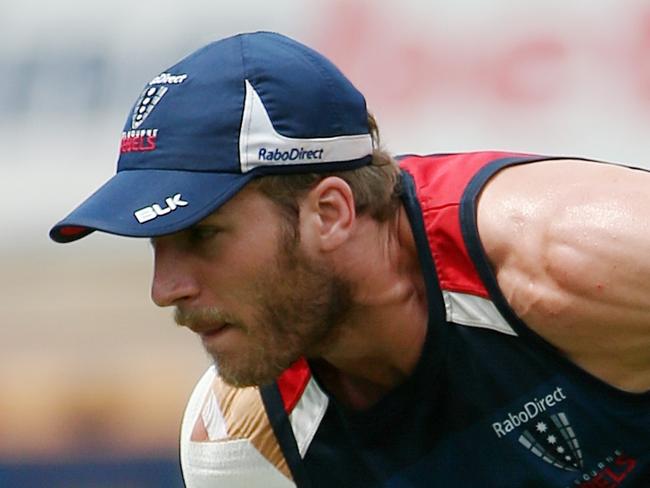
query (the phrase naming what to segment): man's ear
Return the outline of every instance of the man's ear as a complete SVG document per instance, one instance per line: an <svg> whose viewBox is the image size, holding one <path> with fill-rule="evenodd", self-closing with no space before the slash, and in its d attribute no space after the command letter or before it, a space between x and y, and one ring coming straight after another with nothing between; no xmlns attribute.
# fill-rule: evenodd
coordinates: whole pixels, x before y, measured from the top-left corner
<svg viewBox="0 0 650 488"><path fill-rule="evenodd" d="M320 250L326 252L336 249L349 238L356 217L354 196L350 187L342 178L332 176L325 178L309 191L300 204L301 240L306 241Z"/></svg>

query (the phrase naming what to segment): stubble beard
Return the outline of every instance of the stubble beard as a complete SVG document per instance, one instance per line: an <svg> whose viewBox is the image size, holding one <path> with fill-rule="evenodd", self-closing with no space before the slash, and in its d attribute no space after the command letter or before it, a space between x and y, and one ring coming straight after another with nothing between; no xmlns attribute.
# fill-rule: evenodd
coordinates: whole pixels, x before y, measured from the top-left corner
<svg viewBox="0 0 650 488"><path fill-rule="evenodd" d="M217 321L225 320L246 334L247 349L225 352L207 351L216 365L220 377L227 383L236 387L261 386L271 383L285 370L300 358L313 356L335 343L338 332L350 310L352 301L350 286L324 264L315 262L303 254L295 243L281 238L276 260L267 271L261 273L251 292L257 311L251 324L246 324L230 316L226 317L218 310L204 309L199 312L203 320L210 320L211 315Z"/></svg>

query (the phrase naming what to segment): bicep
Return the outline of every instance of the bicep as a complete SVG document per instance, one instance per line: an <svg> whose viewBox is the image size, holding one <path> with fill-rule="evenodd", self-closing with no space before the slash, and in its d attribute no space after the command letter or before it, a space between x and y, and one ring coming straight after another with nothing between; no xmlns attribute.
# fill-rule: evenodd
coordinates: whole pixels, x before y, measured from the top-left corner
<svg viewBox="0 0 650 488"><path fill-rule="evenodd" d="M585 174L582 178L570 177L568 182L562 184L558 201L551 207L542 232L540 247L540 263L551 280L582 307L575 312L591 322L597 321L604 326L637 327L650 333L650 214L650 174L616 167L589 167L583 170Z"/></svg>
<svg viewBox="0 0 650 488"><path fill-rule="evenodd" d="M638 338L650 336L650 173L612 165L571 161L558 161L512 167L498 174L488 185L481 196L479 218L481 237L492 260L501 287L515 309L537 328L558 328L550 332L556 334L578 332L596 337L608 337L612 332Z"/></svg>

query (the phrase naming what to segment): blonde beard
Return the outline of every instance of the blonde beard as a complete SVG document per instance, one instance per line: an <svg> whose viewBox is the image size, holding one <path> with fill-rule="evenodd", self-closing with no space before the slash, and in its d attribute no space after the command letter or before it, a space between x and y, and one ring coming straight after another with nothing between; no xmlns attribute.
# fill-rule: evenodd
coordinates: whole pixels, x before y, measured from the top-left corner
<svg viewBox="0 0 650 488"><path fill-rule="evenodd" d="M207 351L215 363L220 375L225 382L236 387L259 386L271 383L286 369L298 359L320 349L324 344L332 341L351 306L351 294L349 285L334 274L323 264L312 262L294 247L289 252L285 248L280 250L273 266L261 275L253 286L252 296L256 305L255 322L246 324L234 316L215 308L205 308L186 311L176 310L175 319L178 324L191 326L202 323L227 323L232 327L236 327L246 334L247 348L236 352L215 352Z"/></svg>

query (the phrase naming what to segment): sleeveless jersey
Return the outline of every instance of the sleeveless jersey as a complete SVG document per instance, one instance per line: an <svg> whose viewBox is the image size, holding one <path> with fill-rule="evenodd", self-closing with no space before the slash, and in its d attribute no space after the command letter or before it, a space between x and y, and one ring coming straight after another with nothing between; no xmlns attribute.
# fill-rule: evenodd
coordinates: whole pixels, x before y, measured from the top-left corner
<svg viewBox="0 0 650 488"><path fill-rule="evenodd" d="M200 382L188 404L181 435L181 460L187 486L342 487L556 487L561 488L650 487L650 393L633 394L614 388L576 366L519 320L500 291L477 234L476 207L479 191L496 172L508 166L554 159L549 157L493 152L403 157L400 161L404 183L403 201L414 234L427 291L429 324L421 358L410 377L369 409L360 412L347 409L326 393L304 359L291 366L272 386L236 390L222 384L212 367ZM207 441L192 440L198 427Z"/></svg>

